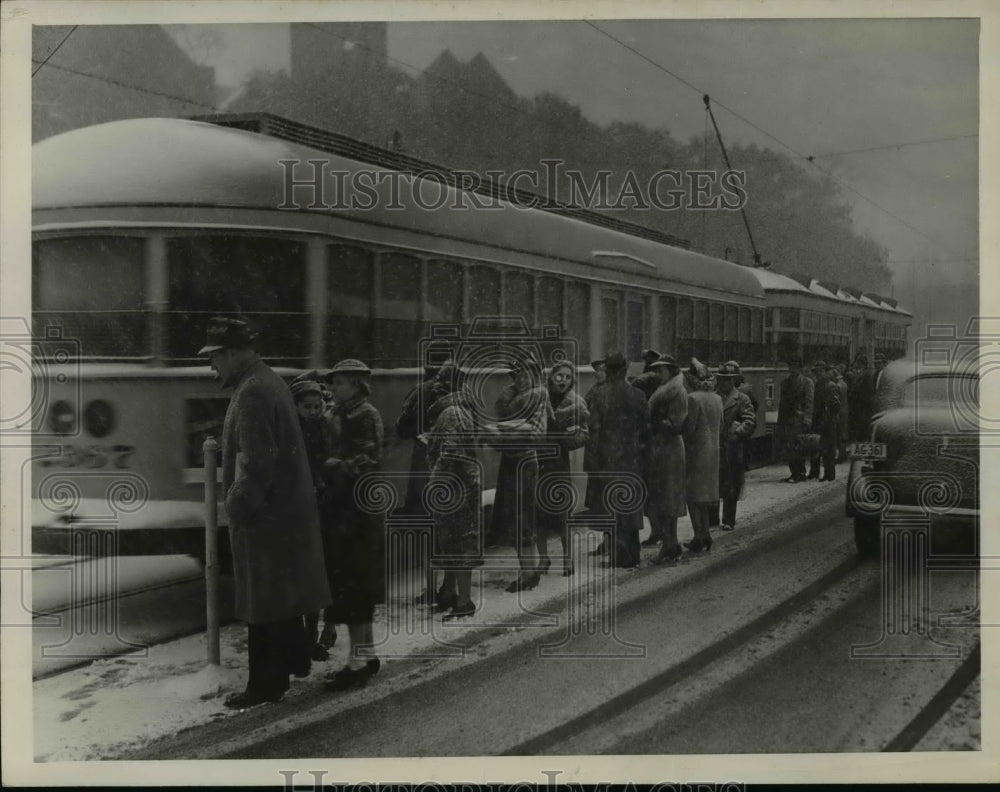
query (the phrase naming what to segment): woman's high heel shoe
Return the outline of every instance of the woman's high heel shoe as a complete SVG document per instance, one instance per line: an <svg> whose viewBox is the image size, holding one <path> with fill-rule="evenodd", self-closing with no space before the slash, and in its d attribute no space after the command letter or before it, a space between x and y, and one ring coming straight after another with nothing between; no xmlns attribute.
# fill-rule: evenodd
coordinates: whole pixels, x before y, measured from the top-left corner
<svg viewBox="0 0 1000 792"><path fill-rule="evenodd" d="M703 538L697 536L689 542L685 543L690 552L695 553L706 552L710 551L713 542L710 536Z"/></svg>

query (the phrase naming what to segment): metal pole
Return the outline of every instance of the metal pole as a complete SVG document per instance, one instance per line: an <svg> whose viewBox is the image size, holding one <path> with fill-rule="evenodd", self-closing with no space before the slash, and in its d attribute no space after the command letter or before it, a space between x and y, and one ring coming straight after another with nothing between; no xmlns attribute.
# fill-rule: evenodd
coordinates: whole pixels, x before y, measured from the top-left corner
<svg viewBox="0 0 1000 792"><path fill-rule="evenodd" d="M208 436L203 444L205 479L205 507L206 511L205 526L205 560L207 639L207 654L208 664L221 666L219 626L219 578L217 500L217 456L219 445L213 436Z"/></svg>

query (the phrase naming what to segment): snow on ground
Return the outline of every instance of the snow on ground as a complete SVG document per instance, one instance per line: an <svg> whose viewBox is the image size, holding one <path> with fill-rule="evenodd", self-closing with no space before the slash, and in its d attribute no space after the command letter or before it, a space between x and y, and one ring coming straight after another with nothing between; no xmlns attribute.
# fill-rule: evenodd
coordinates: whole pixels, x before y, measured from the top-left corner
<svg viewBox="0 0 1000 792"><path fill-rule="evenodd" d="M165 736L218 719L239 715L223 706L225 696L244 689L246 674L246 628L236 623L220 630L222 667L207 667L205 635L197 635L150 647L145 653L98 660L88 666L33 683L34 751L37 762L68 761L111 758ZM517 559L512 547L489 550L487 570L473 588L473 598L481 608L470 620L443 624L439 616L430 619L430 611L412 604L412 596L422 588L422 576L414 574L402 581L398 590L390 592L389 607L380 606L376 613L375 636L380 656L387 659L431 653L458 654L459 650L444 645L475 630L524 617L526 610L567 594L585 584L583 570L597 566L586 553L598 544L598 534L585 530L577 535L577 575L571 578L561 577L558 540L549 543L554 566L537 590L515 597L502 590L516 575ZM747 476L746 495L739 508L737 533L767 529L767 513L788 503L789 495L806 499L836 485L813 481L792 485L781 482L788 475L786 467L777 465L751 471ZM310 678L293 681L290 698L320 686L326 673L340 668L346 661L347 628L339 628L340 638L326 663L315 663ZM681 542L693 536L688 518L681 519L679 529ZM628 576L625 570L597 570L600 575ZM656 553L647 549L645 557Z"/></svg>
<svg viewBox="0 0 1000 792"><path fill-rule="evenodd" d="M941 751L982 750L981 721L981 699L982 693L981 676L977 676L939 721L928 732L914 748L913 751Z"/></svg>

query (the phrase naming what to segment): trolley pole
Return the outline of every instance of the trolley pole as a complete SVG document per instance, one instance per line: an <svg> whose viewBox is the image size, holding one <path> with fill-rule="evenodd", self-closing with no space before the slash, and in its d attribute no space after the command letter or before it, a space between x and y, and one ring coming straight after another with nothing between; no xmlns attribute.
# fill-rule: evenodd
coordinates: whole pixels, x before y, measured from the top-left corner
<svg viewBox="0 0 1000 792"><path fill-rule="evenodd" d="M203 443L205 482L205 563L207 632L207 658L209 665L221 666L219 624L219 574L218 551L217 486L217 458L219 445L213 436L208 436Z"/></svg>

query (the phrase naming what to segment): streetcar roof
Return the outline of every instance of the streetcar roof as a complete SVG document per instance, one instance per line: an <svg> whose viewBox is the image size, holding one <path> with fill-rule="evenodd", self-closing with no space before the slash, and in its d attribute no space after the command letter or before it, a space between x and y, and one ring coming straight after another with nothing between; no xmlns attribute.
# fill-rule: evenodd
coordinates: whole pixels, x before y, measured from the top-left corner
<svg viewBox="0 0 1000 792"><path fill-rule="evenodd" d="M308 160L322 160L328 177L324 183L324 201L332 202L338 190L329 170L343 171L348 179L364 169L376 174L390 171L296 143L259 134L192 120L155 118L123 120L70 131L38 142L33 148L33 210L135 206L223 207L276 210L285 200L285 170L280 160L296 161L295 178L302 181L311 174ZM379 197L373 209L327 209L325 213L403 228L420 233L581 262L605 271L626 272L755 299L764 298L763 290L750 269L684 249L602 227L578 219L503 203L497 209L473 211L449 208L463 200L463 193L450 186L435 184L425 192L429 201L444 189L449 195L444 210L421 210L406 189L398 189L402 211L388 208L390 184L386 180L374 187ZM309 203L309 192L295 194L304 207ZM470 193L464 193L465 206L471 206Z"/></svg>
<svg viewBox="0 0 1000 792"><path fill-rule="evenodd" d="M835 300L842 303L860 305L908 317L913 315L896 305L891 304L887 299L874 294L857 292L857 297L851 294L849 288L841 287L814 279L803 277L803 282L782 274L763 269L755 269L751 270L766 293L786 293L817 296L829 300ZM809 286L804 285L805 280L809 280Z"/></svg>

